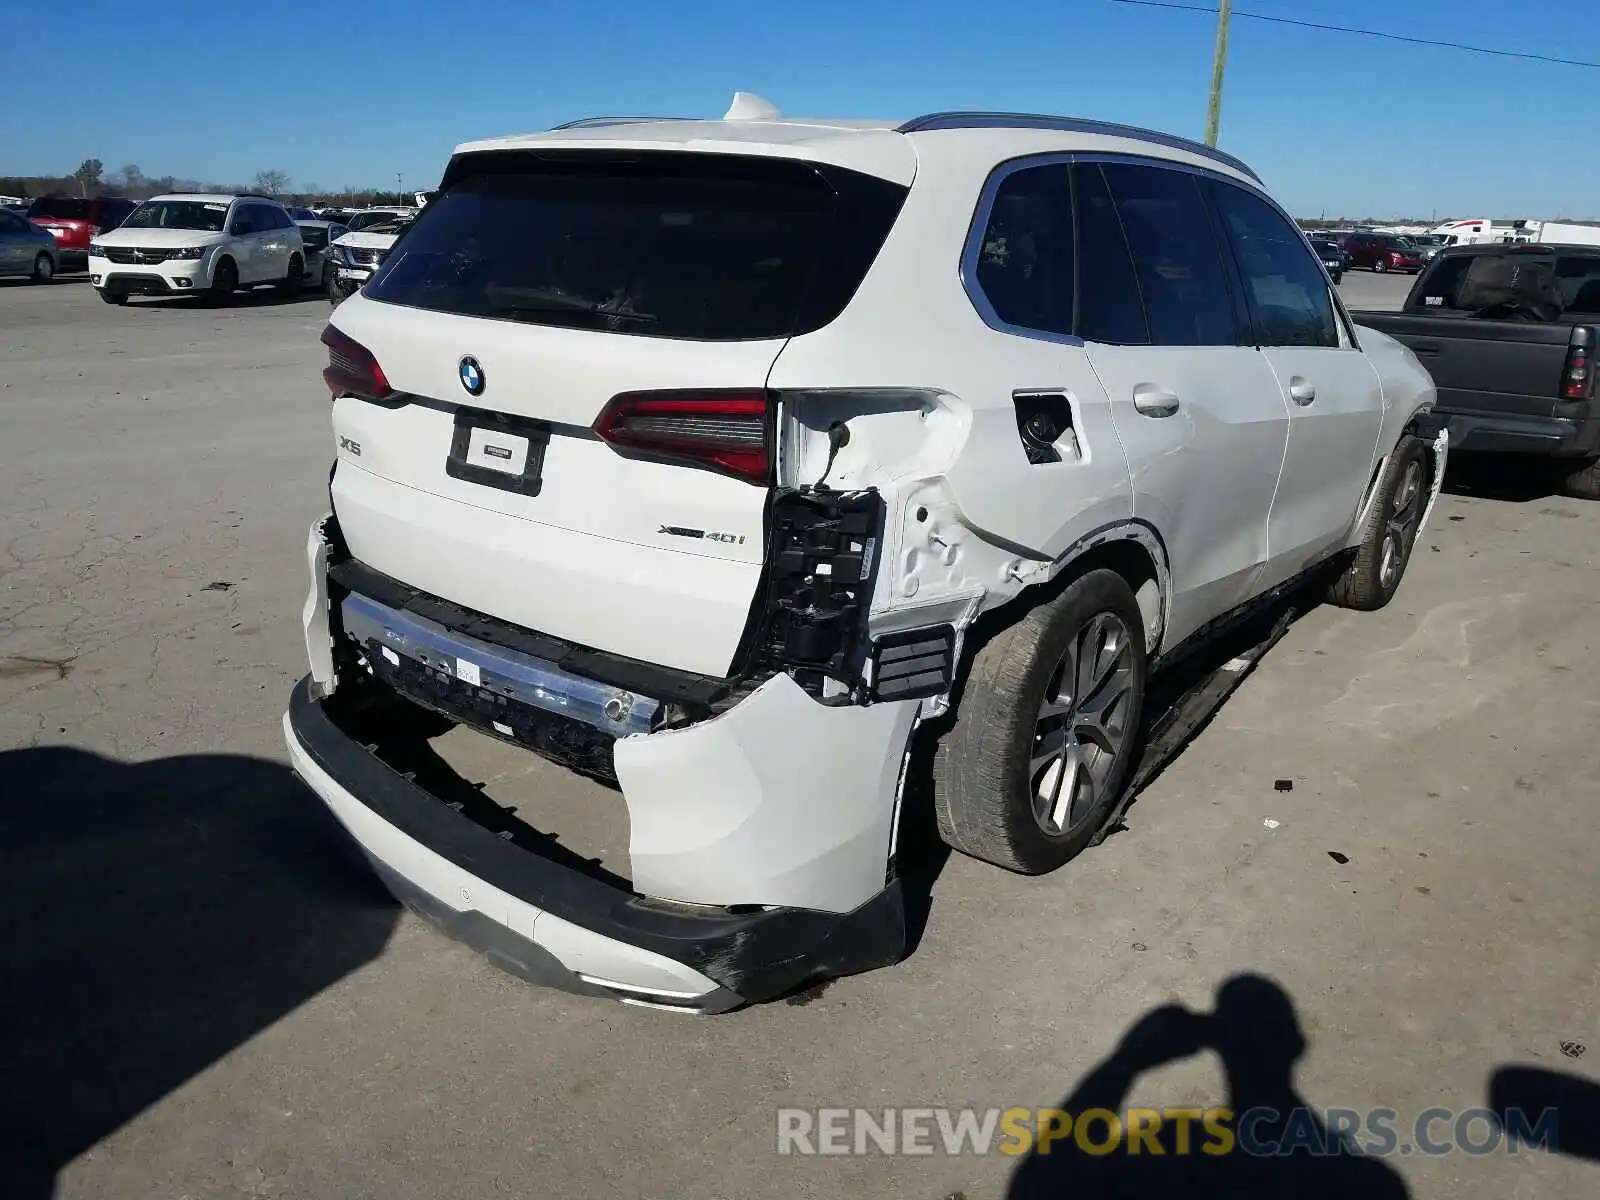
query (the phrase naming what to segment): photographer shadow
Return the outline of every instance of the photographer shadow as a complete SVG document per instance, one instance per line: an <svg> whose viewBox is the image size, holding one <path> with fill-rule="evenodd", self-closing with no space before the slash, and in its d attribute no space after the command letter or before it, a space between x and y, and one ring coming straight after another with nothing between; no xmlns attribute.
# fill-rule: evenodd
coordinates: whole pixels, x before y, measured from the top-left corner
<svg viewBox="0 0 1600 1200"><path fill-rule="evenodd" d="M60 745L0 752L0 957L0 1198L46 1200L69 1162L302 1004L383 953L399 910L356 856L333 817L284 765L240 755L188 755L128 764Z"/></svg>
<svg viewBox="0 0 1600 1200"><path fill-rule="evenodd" d="M1307 1045L1290 998L1276 983L1256 975L1240 975L1223 982L1211 1014L1198 1013L1172 1004L1150 1011L1131 1028L1110 1057L1093 1069L1059 1106L1075 1121L1094 1109L1124 1116L1133 1086L1140 1075L1210 1048L1219 1055L1227 1081L1230 1136L1220 1136L1200 1119L1197 1109L1191 1122L1164 1121L1139 1144L1126 1135L1110 1145L1106 1125L1096 1123L1085 1144L1072 1135L1052 1142L1045 1153L1036 1148L1015 1170L1007 1200L1139 1200L1182 1196L1190 1200L1349 1200L1405 1200L1409 1193L1399 1174L1376 1158L1356 1156L1352 1145L1325 1125L1294 1087L1293 1072Z"/></svg>

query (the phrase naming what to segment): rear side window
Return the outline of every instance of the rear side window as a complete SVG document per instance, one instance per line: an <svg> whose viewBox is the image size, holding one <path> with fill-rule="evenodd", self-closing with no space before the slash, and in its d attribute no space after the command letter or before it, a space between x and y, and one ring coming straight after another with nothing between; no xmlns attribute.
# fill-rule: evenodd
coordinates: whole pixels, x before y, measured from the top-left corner
<svg viewBox="0 0 1600 1200"><path fill-rule="evenodd" d="M874 177L798 161L675 152L546 152L511 152L466 157L452 166L441 194L426 206L364 290L370 299L454 314L672 338L717 341L781 338L821 328L840 313L858 287L899 211L906 189Z"/></svg>
<svg viewBox="0 0 1600 1200"><path fill-rule="evenodd" d="M1065 335L1073 333L1074 295L1073 229L1068 168L1064 163L1015 170L1004 177L993 197L976 264L976 282L999 320L1008 325Z"/></svg>
<svg viewBox="0 0 1600 1200"><path fill-rule="evenodd" d="M1259 343L1267 346L1338 347L1340 342L1327 276L1296 229L1265 201L1237 187L1216 182L1210 185L1221 220L1241 273Z"/></svg>
<svg viewBox="0 0 1600 1200"><path fill-rule="evenodd" d="M1106 164L1103 169L1131 250L1153 344L1170 345L1236 345L1238 340L1232 303L1214 231L1195 176L1185 172L1137 165Z"/></svg>
<svg viewBox="0 0 1600 1200"><path fill-rule="evenodd" d="M1133 263L1124 232L1100 167L1092 163L1074 167L1074 204L1078 225L1078 336L1086 340L1110 344L1128 345L1149 343L1150 335Z"/></svg>
<svg viewBox="0 0 1600 1200"><path fill-rule="evenodd" d="M1600 315L1600 256L1573 256L1557 258L1555 272L1567 312L1589 316Z"/></svg>
<svg viewBox="0 0 1600 1200"><path fill-rule="evenodd" d="M255 221L253 206L247 205L239 205L235 210L230 225L230 233L236 236L246 235L259 231Z"/></svg>

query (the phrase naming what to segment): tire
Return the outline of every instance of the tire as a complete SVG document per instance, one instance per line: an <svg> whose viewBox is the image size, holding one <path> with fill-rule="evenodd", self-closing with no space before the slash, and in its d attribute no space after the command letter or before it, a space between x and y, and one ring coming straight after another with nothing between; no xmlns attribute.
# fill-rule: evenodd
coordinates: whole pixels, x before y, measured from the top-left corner
<svg viewBox="0 0 1600 1200"><path fill-rule="evenodd" d="M55 274L55 265L49 254L41 252L36 256L30 276L31 282L35 284L48 284Z"/></svg>
<svg viewBox="0 0 1600 1200"><path fill-rule="evenodd" d="M222 258L214 268L211 284L206 294L206 301L213 306L224 306L230 304L239 285L238 269L230 258Z"/></svg>
<svg viewBox="0 0 1600 1200"><path fill-rule="evenodd" d="M1371 269L1376 273L1386 273L1388 269L1385 261L1381 258L1374 261Z"/></svg>
<svg viewBox="0 0 1600 1200"><path fill-rule="evenodd" d="M291 256L287 275L277 286L278 293L287 298L297 298L303 288L305 271L302 257L297 254Z"/></svg>
<svg viewBox="0 0 1600 1200"><path fill-rule="evenodd" d="M1104 569L1091 571L985 643L972 659L954 721L935 749L932 797L940 836L948 846L970 856L1019 873L1040 874L1059 868L1082 851L1109 815L1128 780L1135 755L1147 673L1143 619L1133 593L1120 575Z"/></svg>
<svg viewBox="0 0 1600 1200"><path fill-rule="evenodd" d="M1567 472L1562 483L1562 494L1576 498L1590 500L1600 500L1600 457L1587 460L1581 465Z"/></svg>
<svg viewBox="0 0 1600 1200"><path fill-rule="evenodd" d="M1414 547L1417 531L1431 491L1424 442L1407 434L1401 438L1384 470L1354 557L1346 568L1330 585L1325 599L1335 606L1362 611L1374 611L1386 607L1397 591Z"/></svg>
<svg viewBox="0 0 1600 1200"><path fill-rule="evenodd" d="M128 296L123 293L117 293L102 289L98 293L102 301L108 304L120 306L125 305L128 300Z"/></svg>

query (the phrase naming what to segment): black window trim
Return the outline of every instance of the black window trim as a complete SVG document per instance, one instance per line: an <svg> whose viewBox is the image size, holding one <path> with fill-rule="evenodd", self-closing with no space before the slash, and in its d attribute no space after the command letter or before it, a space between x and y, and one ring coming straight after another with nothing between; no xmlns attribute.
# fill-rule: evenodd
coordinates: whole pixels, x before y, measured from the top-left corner
<svg viewBox="0 0 1600 1200"><path fill-rule="evenodd" d="M1262 199L1300 233L1309 253L1321 263L1303 229L1261 186L1227 173L1154 155L1089 151L1057 151L1023 155L997 163L987 176L970 221L958 268L959 282L984 324L1001 333L1075 347L1085 345L1081 337L1011 325L999 317L978 284L976 270L994 199L1001 185L1011 173L1032 167L1060 164L1118 164L1161 168L1240 188ZM1207 188L1198 188L1212 228L1234 310L1237 345L1256 346L1254 324L1250 320L1231 246L1220 226ZM1338 348L1362 349L1353 323L1338 291L1330 283L1329 295L1350 346ZM1075 296L1075 312L1082 308Z"/></svg>

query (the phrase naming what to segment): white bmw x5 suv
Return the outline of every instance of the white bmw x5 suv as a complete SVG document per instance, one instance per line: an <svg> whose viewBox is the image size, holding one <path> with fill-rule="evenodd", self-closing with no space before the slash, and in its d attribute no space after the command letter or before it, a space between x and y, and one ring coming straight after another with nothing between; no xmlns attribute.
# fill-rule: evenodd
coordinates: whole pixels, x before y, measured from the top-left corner
<svg viewBox="0 0 1600 1200"><path fill-rule="evenodd" d="M330 514L311 530L305 630L311 665L283 720L292 761L398 895L523 977L645 1004L712 1012L780 995L814 978L893 963L906 947L896 830L917 727L937 720L932 804L940 835L955 849L1021 873L1058 868L1095 837L1127 784L1150 673L1236 615L1323 572L1332 602L1371 610L1391 599L1440 484L1447 451L1429 376L1402 345L1353 324L1305 238L1242 162L1161 133L1055 117L947 113L896 124L788 120L746 97L722 120L602 120L459 146L436 197L325 332L336 451ZM599 873L484 799L434 792L392 752L444 717L617 784L630 826L628 877Z"/></svg>

